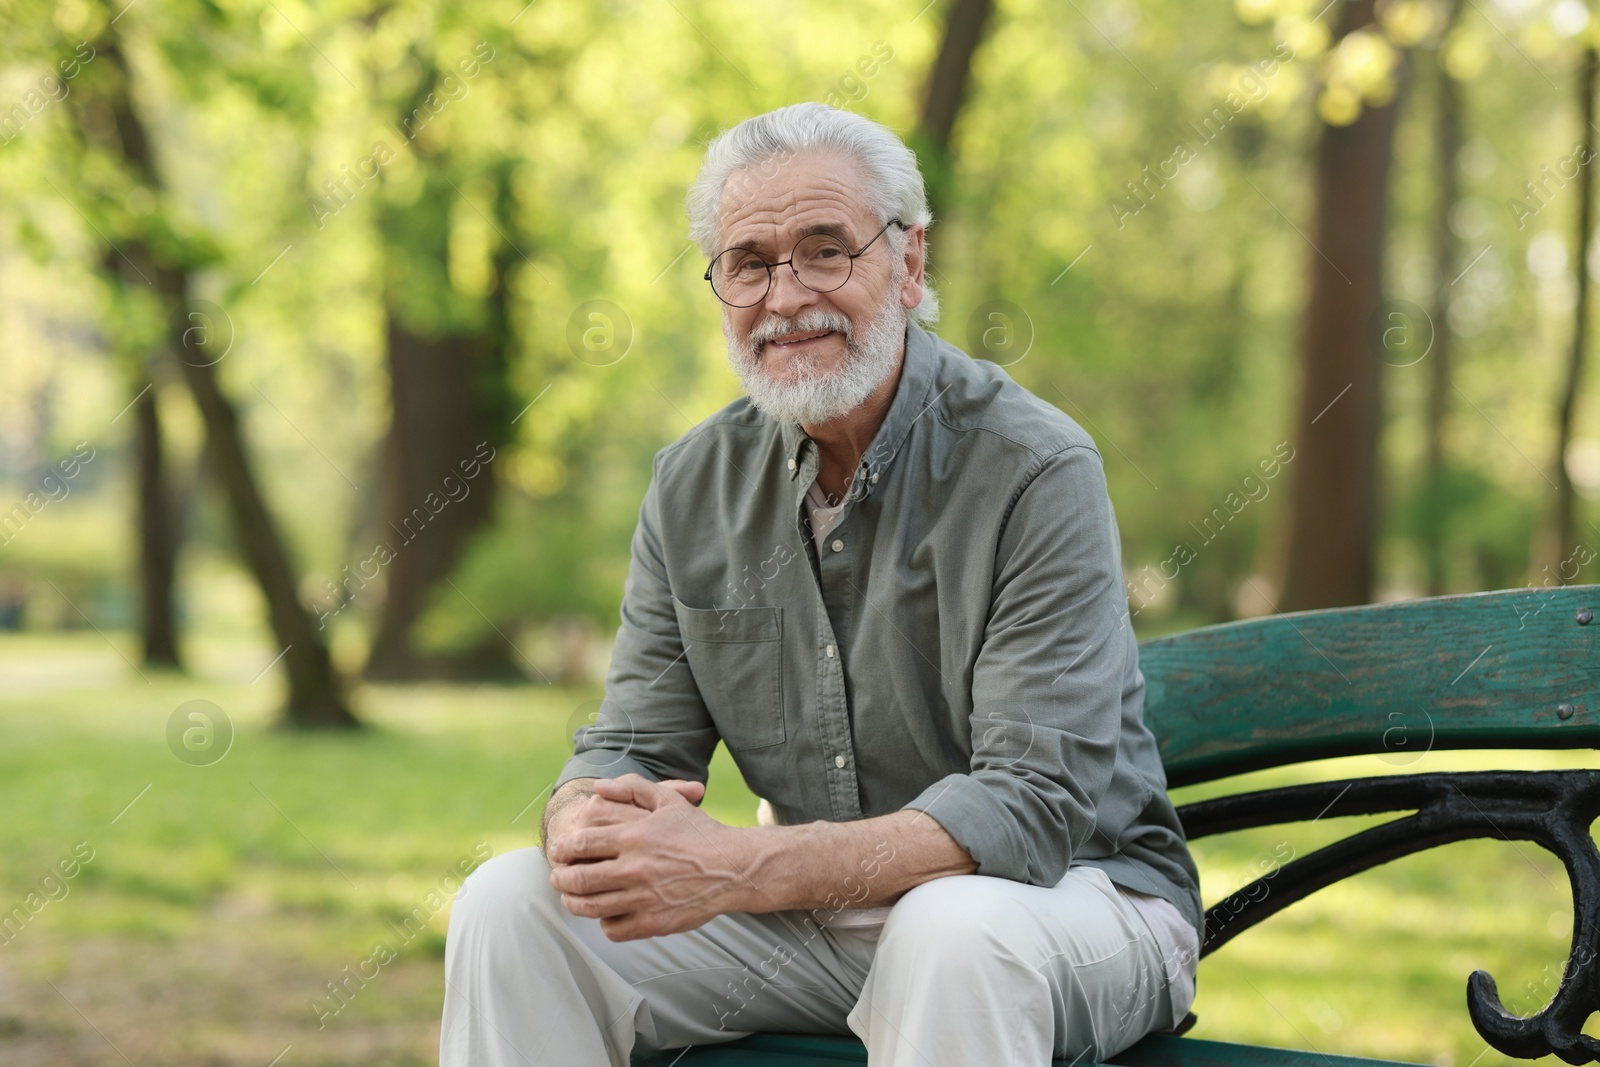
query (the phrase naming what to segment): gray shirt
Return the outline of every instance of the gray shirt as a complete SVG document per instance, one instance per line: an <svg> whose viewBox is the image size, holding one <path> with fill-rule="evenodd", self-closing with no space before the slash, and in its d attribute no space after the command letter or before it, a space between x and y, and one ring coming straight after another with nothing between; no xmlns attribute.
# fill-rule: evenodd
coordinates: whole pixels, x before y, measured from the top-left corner
<svg viewBox="0 0 1600 1067"><path fill-rule="evenodd" d="M716 741L723 740L751 789L770 802L778 822L849 821L911 808L927 812L971 855L979 874L1053 887L1072 863L1099 866L1115 884L1166 899L1200 932L1198 877L1166 790L1155 739L1141 721L1144 687L1121 574L1119 540L1099 455L1090 437L1068 416L1015 383L1005 372L908 323L904 363L895 396L819 553L809 534L803 499L818 472L818 447L797 423L778 424L741 397L657 453L636 529L604 699L595 725L582 731L557 781L628 774L704 781Z"/></svg>

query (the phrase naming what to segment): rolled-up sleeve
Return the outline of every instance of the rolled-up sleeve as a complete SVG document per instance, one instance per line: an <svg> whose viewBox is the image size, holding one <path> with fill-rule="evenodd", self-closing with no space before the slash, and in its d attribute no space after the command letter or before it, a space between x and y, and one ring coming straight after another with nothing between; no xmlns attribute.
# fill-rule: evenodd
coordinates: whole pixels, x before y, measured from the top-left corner
<svg viewBox="0 0 1600 1067"><path fill-rule="evenodd" d="M593 724L577 730L574 753L566 762L551 792L575 777L613 778L631 772L653 780L677 778L704 782L718 736L688 664L670 592L660 534L662 523L660 492L661 456L658 452L632 541L630 563L620 610L620 622L605 683L605 697Z"/></svg>
<svg viewBox="0 0 1600 1067"><path fill-rule="evenodd" d="M1100 458L1092 448L1074 445L1042 459L1022 484L1000 535L983 640L973 668L970 771L943 776L903 806L930 814L978 864L977 873L1038 885L1055 885L1094 830L1096 807L1112 781L1119 746L1125 674L1137 647L1127 632L1127 601L1120 571L1120 550Z"/></svg>

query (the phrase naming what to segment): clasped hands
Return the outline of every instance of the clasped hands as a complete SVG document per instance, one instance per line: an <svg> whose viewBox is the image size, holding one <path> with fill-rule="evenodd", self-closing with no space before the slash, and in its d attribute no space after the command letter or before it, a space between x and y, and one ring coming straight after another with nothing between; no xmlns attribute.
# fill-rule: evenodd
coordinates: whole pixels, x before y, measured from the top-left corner
<svg viewBox="0 0 1600 1067"><path fill-rule="evenodd" d="M750 909L752 886L747 873L752 861L750 832L722 824L695 806L705 793L704 783L680 780L654 782L633 773L593 782L594 793L553 822L545 852L551 868L550 884L560 892L562 905L574 915L599 919L603 933L615 942L693 930L720 913Z"/></svg>

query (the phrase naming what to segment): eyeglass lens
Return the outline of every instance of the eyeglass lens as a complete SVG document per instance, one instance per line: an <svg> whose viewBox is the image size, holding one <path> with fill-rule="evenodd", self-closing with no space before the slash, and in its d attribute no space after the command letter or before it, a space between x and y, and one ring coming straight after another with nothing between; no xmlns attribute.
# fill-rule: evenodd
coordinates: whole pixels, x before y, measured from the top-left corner
<svg viewBox="0 0 1600 1067"><path fill-rule="evenodd" d="M771 274L767 263L752 250L734 248L721 253L713 263L711 273L712 287L719 298L733 306L751 306L765 297L771 282ZM792 259L792 266L801 283L818 292L828 292L841 287L850 276L853 262L846 246L838 239L826 234L813 234L796 244Z"/></svg>

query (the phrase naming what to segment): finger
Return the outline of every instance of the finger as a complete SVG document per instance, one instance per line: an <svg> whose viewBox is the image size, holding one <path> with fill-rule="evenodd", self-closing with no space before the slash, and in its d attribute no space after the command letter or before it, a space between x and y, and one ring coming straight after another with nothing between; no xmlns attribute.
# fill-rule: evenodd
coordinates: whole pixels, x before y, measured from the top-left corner
<svg viewBox="0 0 1600 1067"><path fill-rule="evenodd" d="M637 774L627 774L615 779L599 779L594 784L596 794L610 800L629 803L648 810L653 810L685 799L675 790L648 780Z"/></svg>
<svg viewBox="0 0 1600 1067"><path fill-rule="evenodd" d="M586 896L639 888L637 878L629 877L617 862L608 860L589 863L553 865L549 878L550 884L562 894L573 896Z"/></svg>
<svg viewBox="0 0 1600 1067"><path fill-rule="evenodd" d="M600 922L601 930L610 941L619 942L635 940L694 930L703 925L710 916L698 917L677 915L669 916L636 911L602 918Z"/></svg>
<svg viewBox="0 0 1600 1067"><path fill-rule="evenodd" d="M600 919L605 919L632 914L641 906L641 901L634 892L612 892L592 895L561 895L561 903L570 913L580 917Z"/></svg>
<svg viewBox="0 0 1600 1067"><path fill-rule="evenodd" d="M617 839L617 827L588 827L568 828L549 842L546 852L547 859L552 864L616 858L620 853L620 844Z"/></svg>
<svg viewBox="0 0 1600 1067"><path fill-rule="evenodd" d="M587 826L605 826L618 825L638 820L647 816L649 812L632 804L615 801L597 796L591 798L580 808L574 811L567 824L569 830Z"/></svg>
<svg viewBox="0 0 1600 1067"><path fill-rule="evenodd" d="M695 781L671 779L662 781L660 784L677 792L692 804L698 804L705 795L706 787L704 783Z"/></svg>
<svg viewBox="0 0 1600 1067"><path fill-rule="evenodd" d="M600 928L607 938L613 942L621 942L639 939L652 935L643 926L635 914L623 914L600 919Z"/></svg>

